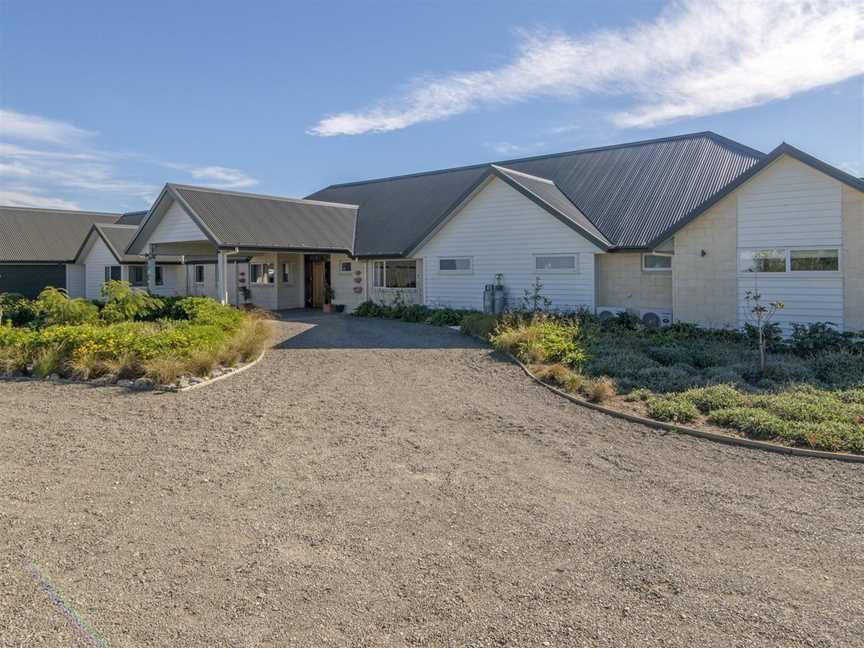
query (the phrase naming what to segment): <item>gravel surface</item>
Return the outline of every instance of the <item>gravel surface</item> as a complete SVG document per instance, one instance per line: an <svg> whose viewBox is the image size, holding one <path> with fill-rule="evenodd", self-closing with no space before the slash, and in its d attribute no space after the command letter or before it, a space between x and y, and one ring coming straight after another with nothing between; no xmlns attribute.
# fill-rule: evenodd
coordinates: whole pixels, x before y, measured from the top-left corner
<svg viewBox="0 0 864 648"><path fill-rule="evenodd" d="M134 393L114 387L0 381L0 643L4 646L92 646L45 588L54 587L79 617L110 646L248 647L268 646L864 646L864 470L860 465L776 455L667 434L585 410L553 395L485 347L450 330L403 323L299 314L277 325L282 342L251 370L204 388L182 394Z"/></svg>

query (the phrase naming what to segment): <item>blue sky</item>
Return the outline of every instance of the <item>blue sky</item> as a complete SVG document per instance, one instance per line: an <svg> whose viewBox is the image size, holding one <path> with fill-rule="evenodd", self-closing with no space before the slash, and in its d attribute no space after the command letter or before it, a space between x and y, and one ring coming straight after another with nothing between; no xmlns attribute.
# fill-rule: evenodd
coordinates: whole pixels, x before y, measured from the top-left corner
<svg viewBox="0 0 864 648"><path fill-rule="evenodd" d="M860 3L843 0L732 2L506 1L226 2L47 2L39 0L0 0L0 203L105 210L145 209L166 181L302 197L331 183L644 139L710 129L766 152L784 140L860 176L864 171L864 14Z"/></svg>

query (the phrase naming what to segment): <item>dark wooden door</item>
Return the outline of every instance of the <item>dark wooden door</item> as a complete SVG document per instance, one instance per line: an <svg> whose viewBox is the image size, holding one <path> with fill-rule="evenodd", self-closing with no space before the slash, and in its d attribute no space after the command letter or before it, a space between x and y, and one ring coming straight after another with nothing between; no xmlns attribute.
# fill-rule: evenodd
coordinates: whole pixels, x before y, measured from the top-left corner
<svg viewBox="0 0 864 648"><path fill-rule="evenodd" d="M313 308L322 308L325 302L325 288L326 284L325 269L325 261L313 261L311 264L311 275L312 279L311 290L311 304Z"/></svg>

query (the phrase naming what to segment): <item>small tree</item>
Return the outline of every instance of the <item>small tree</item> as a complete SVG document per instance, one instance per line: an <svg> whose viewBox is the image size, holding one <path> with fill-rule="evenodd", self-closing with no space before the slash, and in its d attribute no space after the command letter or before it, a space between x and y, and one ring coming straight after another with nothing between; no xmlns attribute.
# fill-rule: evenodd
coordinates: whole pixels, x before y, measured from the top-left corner
<svg viewBox="0 0 864 648"><path fill-rule="evenodd" d="M771 325L771 321L777 313L784 308L783 302L775 301L764 303L762 294L758 289L746 291L745 296L747 307L746 315L749 322L757 331L758 344L760 357L760 372L764 373L766 366L766 354L768 337L766 333Z"/></svg>
<svg viewBox="0 0 864 648"><path fill-rule="evenodd" d="M551 309L552 300L547 297L543 294L543 285L538 275L530 289L524 289L523 303L524 309L532 313L537 313Z"/></svg>

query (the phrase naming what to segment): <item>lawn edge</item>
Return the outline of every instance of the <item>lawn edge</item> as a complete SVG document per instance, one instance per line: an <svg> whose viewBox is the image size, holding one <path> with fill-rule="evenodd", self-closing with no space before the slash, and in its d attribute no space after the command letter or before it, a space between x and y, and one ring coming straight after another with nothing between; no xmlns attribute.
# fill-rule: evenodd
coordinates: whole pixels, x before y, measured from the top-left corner
<svg viewBox="0 0 864 648"><path fill-rule="evenodd" d="M777 453L805 457L836 460L854 463L864 463L864 455L849 454L795 447L700 430L693 428L634 415L578 398L543 381L533 374L528 367L512 354L506 353L507 357L516 364L536 383L556 394L578 405L621 419L641 424L649 427L683 434L719 443Z"/></svg>
<svg viewBox="0 0 864 648"><path fill-rule="evenodd" d="M191 391L234 376L239 374L256 365L262 360L267 351L265 349L256 359L238 368L215 377L209 378L201 382L173 390L176 393L181 393Z"/></svg>

